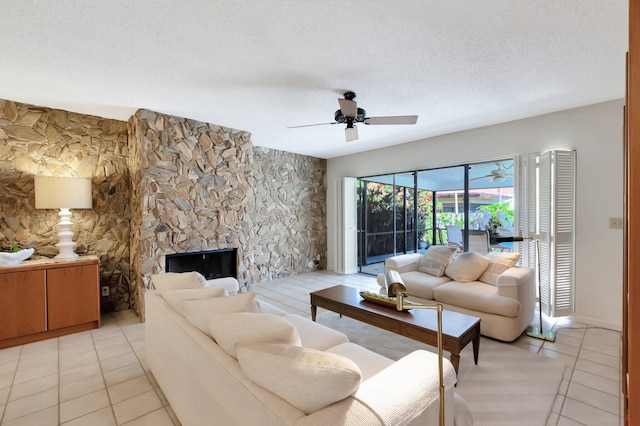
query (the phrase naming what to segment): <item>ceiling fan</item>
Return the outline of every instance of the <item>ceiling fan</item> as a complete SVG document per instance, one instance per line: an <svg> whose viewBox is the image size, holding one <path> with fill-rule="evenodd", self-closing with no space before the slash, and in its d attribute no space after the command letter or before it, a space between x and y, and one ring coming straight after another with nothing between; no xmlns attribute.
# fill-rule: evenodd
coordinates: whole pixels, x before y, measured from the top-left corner
<svg viewBox="0 0 640 426"><path fill-rule="evenodd" d="M401 116L366 117L366 112L363 108L358 108L355 98L356 94L352 91L344 92L344 98L338 98L340 108L334 114L335 122L313 124L287 127L290 128L297 128L333 124L342 124L346 123L345 136L347 142L353 141L358 139L358 135L356 123L363 123L367 125L403 125L416 124L418 117L417 115Z"/></svg>
<svg viewBox="0 0 640 426"><path fill-rule="evenodd" d="M498 161L499 162L495 162L497 168L490 171L489 174L471 179L471 181L481 179L487 179L491 182L500 182L506 180L506 178L513 175L508 171L513 167L513 163L508 167L503 166L502 162Z"/></svg>

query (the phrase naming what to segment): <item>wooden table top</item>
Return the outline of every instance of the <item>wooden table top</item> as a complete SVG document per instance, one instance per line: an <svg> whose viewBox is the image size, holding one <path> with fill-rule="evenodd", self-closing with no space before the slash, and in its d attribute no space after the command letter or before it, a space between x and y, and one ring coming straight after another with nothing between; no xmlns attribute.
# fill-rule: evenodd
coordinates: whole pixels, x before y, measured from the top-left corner
<svg viewBox="0 0 640 426"><path fill-rule="evenodd" d="M312 304L314 298L318 298L338 303L362 310L363 311L379 315L433 331L437 331L437 311L429 309L414 309L403 311L398 311L393 308L380 305L363 299L359 294L360 290L352 287L341 285L336 286L310 293ZM447 310L443 310L442 314L443 330L443 334L454 338L458 338L479 322L479 318Z"/></svg>

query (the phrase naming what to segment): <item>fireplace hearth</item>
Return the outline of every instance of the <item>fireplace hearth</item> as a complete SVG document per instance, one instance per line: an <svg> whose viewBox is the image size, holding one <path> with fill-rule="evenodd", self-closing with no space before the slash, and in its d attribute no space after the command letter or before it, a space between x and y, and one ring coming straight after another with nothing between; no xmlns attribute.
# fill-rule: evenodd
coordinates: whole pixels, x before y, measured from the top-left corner
<svg viewBox="0 0 640 426"><path fill-rule="evenodd" d="M172 254L166 255L165 268L165 272L188 272L195 271L201 273L207 280L226 277L230 277L237 278L237 249L232 248L230 249L223 249L204 251Z"/></svg>

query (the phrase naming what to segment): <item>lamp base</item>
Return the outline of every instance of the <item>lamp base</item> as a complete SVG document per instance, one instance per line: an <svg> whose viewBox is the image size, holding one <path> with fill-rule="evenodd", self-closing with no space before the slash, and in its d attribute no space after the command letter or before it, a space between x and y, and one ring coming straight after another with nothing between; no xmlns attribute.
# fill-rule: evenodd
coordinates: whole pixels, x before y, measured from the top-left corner
<svg viewBox="0 0 640 426"><path fill-rule="evenodd" d="M555 332L551 330L545 331L539 327L529 326L526 330L526 335L532 337L537 338L543 340L553 342L555 341Z"/></svg>
<svg viewBox="0 0 640 426"><path fill-rule="evenodd" d="M69 209L61 208L59 213L60 219L58 224L59 230L58 234L59 242L56 246L59 250L59 254L53 259L58 260L76 260L79 256L74 251L76 244L73 240L74 234L72 230L72 224L71 219L72 215Z"/></svg>

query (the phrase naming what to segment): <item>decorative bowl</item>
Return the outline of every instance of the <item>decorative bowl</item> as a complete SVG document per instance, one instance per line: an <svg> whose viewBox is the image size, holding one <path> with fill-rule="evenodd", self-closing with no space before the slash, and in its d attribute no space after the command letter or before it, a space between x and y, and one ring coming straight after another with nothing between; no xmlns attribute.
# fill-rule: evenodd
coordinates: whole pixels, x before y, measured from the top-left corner
<svg viewBox="0 0 640 426"><path fill-rule="evenodd" d="M27 249L24 249L17 252L0 252L0 267L13 266L20 264L24 260L30 257L35 251L32 247Z"/></svg>

